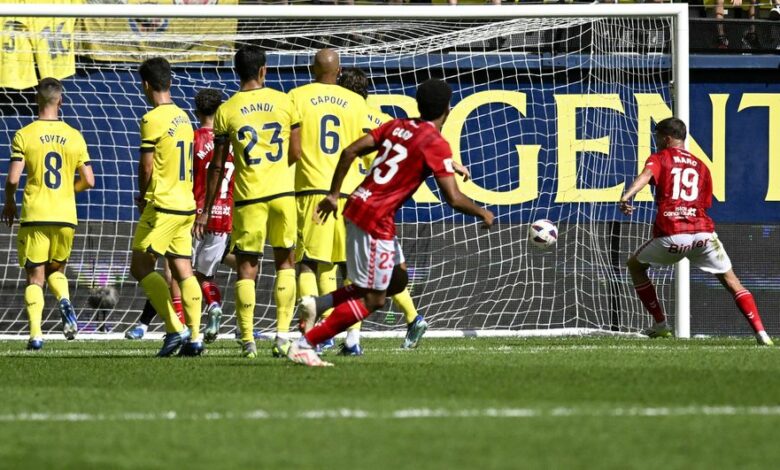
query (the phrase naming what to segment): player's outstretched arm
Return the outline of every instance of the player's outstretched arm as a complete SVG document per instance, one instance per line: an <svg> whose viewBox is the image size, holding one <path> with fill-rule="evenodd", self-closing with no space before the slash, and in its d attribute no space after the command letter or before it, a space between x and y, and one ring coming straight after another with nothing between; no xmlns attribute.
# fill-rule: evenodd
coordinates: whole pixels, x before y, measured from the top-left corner
<svg viewBox="0 0 780 470"><path fill-rule="evenodd" d="M2 220L8 227L12 227L17 214L17 209L15 200L15 196L23 169L24 169L24 160L18 161L15 160L10 163L5 188L5 202L2 214Z"/></svg>
<svg viewBox="0 0 780 470"><path fill-rule="evenodd" d="M483 228L489 228L493 225L494 216L492 212L484 208L478 206L460 191L453 176L442 176L436 178L437 183L444 196L446 202L454 209L462 213L483 219Z"/></svg>
<svg viewBox="0 0 780 470"><path fill-rule="evenodd" d="M217 192L220 181L223 179L225 167L229 151L229 142L227 138L215 138L214 141L215 147L214 147L212 159L207 172L206 183L206 191L203 212L197 216L193 229L193 235L198 239L202 239L206 231L212 208Z"/></svg>
<svg viewBox="0 0 780 470"><path fill-rule="evenodd" d="M631 215L635 208L630 203L631 199L648 184L655 174L647 167L631 184L621 197L620 202L620 210L626 215Z"/></svg>
<svg viewBox="0 0 780 470"><path fill-rule="evenodd" d="M85 164L80 166L77 170L79 174L79 178L76 182L74 186L74 192L79 193L85 191L89 189L94 188L95 184L95 180L93 171L91 165Z"/></svg>
<svg viewBox="0 0 780 470"><path fill-rule="evenodd" d="M339 196L344 179L348 173L355 158L376 151L377 147L372 134L367 134L362 137L351 144L341 153L332 181L329 195L320 202L317 207L315 217L319 222L325 222L331 213L337 219Z"/></svg>

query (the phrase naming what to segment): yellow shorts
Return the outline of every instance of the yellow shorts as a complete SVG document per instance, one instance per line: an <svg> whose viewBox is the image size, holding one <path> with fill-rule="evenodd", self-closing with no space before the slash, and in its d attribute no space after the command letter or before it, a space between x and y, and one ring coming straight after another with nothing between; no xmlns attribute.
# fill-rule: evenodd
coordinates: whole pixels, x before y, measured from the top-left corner
<svg viewBox="0 0 780 470"><path fill-rule="evenodd" d="M344 263L347 261L346 252L346 244L347 240L346 227L346 221L342 215L348 198L340 198L339 203L339 209L338 211L339 217L336 222L334 232L334 242L332 254L332 263Z"/></svg>
<svg viewBox="0 0 780 470"><path fill-rule="evenodd" d="M192 236L191 231L195 218L195 214L178 214L170 213L164 210L158 209L149 204L144 210L138 223L132 245L132 250L150 252L160 256L190 258L192 254Z"/></svg>
<svg viewBox="0 0 780 470"><path fill-rule="evenodd" d="M313 218L318 204L326 196L321 194L307 194L296 197L298 220L298 232L296 254L296 263L305 260L326 263L342 262L346 260L346 230L342 216L344 202L340 199L338 221L331 215L325 223L319 224Z"/></svg>
<svg viewBox="0 0 780 470"><path fill-rule="evenodd" d="M45 264L53 261L64 263L69 257L71 252L75 230L74 227L49 225L26 225L19 228L17 239L17 250L20 266L30 268Z"/></svg>
<svg viewBox="0 0 780 470"><path fill-rule="evenodd" d="M295 200L293 195L276 197L267 201L255 202L245 205L235 204L230 252L237 254L245 254L262 256L266 238L273 248L283 248L290 249L295 246L296 220Z"/></svg>

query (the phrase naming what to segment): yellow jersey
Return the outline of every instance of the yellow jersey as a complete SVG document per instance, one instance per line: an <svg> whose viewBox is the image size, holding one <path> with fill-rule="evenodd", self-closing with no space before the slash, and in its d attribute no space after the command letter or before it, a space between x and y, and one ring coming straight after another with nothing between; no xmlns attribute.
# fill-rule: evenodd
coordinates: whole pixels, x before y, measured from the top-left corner
<svg viewBox="0 0 780 470"><path fill-rule="evenodd" d="M74 176L77 169L83 165L90 164L86 144L81 133L61 120L37 120L17 131L12 142L11 161L24 161L27 177L22 204L21 225L57 225L76 227L77 219L74 184Z"/></svg>
<svg viewBox="0 0 780 470"><path fill-rule="evenodd" d="M162 212L181 214L194 214L196 207L193 192L193 174L192 169L193 159L194 131L188 115L174 103L167 103L158 106L145 114L141 120L141 152L154 151L153 169L150 182L144 198Z"/></svg>
<svg viewBox="0 0 780 470"><path fill-rule="evenodd" d="M290 99L285 93L265 87L257 89L237 92L218 108L214 123L215 141L230 138L233 149L235 170L234 177L234 200L236 205L248 204L294 194L294 167L289 166L288 157L290 131L301 124Z"/></svg>
<svg viewBox="0 0 780 470"><path fill-rule="evenodd" d="M350 144L362 137L366 126L367 106L363 97L338 85L332 84L313 83L294 88L289 94L301 118L302 159L296 163L295 189L298 194L327 193L330 188L335 169L342 151Z"/></svg>
<svg viewBox="0 0 780 470"><path fill-rule="evenodd" d="M376 155L376 151L356 159L353 164L342 185L342 193L349 194L357 188L363 181L368 173L372 163ZM377 109L367 106L367 111L366 120L364 124L363 133L366 133L393 119L391 116Z"/></svg>

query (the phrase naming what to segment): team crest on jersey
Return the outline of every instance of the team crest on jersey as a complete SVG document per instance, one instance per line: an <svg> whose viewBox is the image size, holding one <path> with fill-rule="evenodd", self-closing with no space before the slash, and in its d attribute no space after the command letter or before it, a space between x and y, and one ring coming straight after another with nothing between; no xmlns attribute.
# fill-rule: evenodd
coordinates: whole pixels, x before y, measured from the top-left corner
<svg viewBox="0 0 780 470"><path fill-rule="evenodd" d="M162 33L167 31L170 25L169 20L165 18L131 18L127 21L132 32L140 34ZM174 0L173 5L209 5L218 3L218 0ZM142 4L159 4L156 2L142 2ZM127 0L121 0L114 3L127 3ZM100 2L105 3L103 0Z"/></svg>

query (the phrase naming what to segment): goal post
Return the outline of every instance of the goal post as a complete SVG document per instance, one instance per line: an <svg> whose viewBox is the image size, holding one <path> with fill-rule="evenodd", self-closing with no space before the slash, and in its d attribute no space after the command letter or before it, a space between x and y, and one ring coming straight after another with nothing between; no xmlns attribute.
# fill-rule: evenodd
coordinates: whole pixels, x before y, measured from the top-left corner
<svg viewBox="0 0 780 470"><path fill-rule="evenodd" d="M452 111L443 130L457 158L470 167L474 180L460 185L464 193L497 212L497 226L490 232L481 231L475 222L444 207L435 185L429 181L399 213L399 234L409 267L411 294L436 335L530 335L635 333L651 322L635 295L623 261L650 233L654 212L647 192L639 198L639 210L631 221L619 214L617 200L622 189L638 172L651 147L651 123L671 114L689 122L688 13L686 4L455 6L352 6L210 5L0 4L1 38L16 62L35 61L32 71L56 70L65 84L64 120L85 133L99 186L78 199L80 222L67 273L83 330L121 333L136 321L145 297L129 275L129 245L138 216L133 203L140 118L148 109L137 81L137 67L141 59L161 54L173 63L173 101L190 112L195 91L211 86L230 96L238 88L231 61L236 46L253 43L267 49L270 87L286 91L312 80L307 67L314 52L324 46L338 50L344 67L361 67L371 78L369 104L399 118L415 115L414 88L427 77L445 78L454 88ZM0 335L19 337L26 332L21 271L15 255L15 230L0 232L0 249L8 258L0 264ZM678 337L689 337L689 281L686 263L654 274L660 297L672 315ZM0 92L0 146L8 148L14 132L34 119L35 107L29 89L8 77ZM264 260L258 284L256 329L273 331L272 264ZM529 222L550 218L560 230L558 246L549 252L536 251L525 238ZM377 335L401 335L406 328L398 309L392 304L366 321L365 329ZM232 332L234 274L224 267L217 276L226 301L225 334ZM93 309L86 304L91 291L108 286L118 289L119 301L112 310ZM45 332L58 332L58 316L49 298L45 312ZM52 25L29 27L24 18L51 19ZM45 48L53 64L37 58Z"/></svg>

